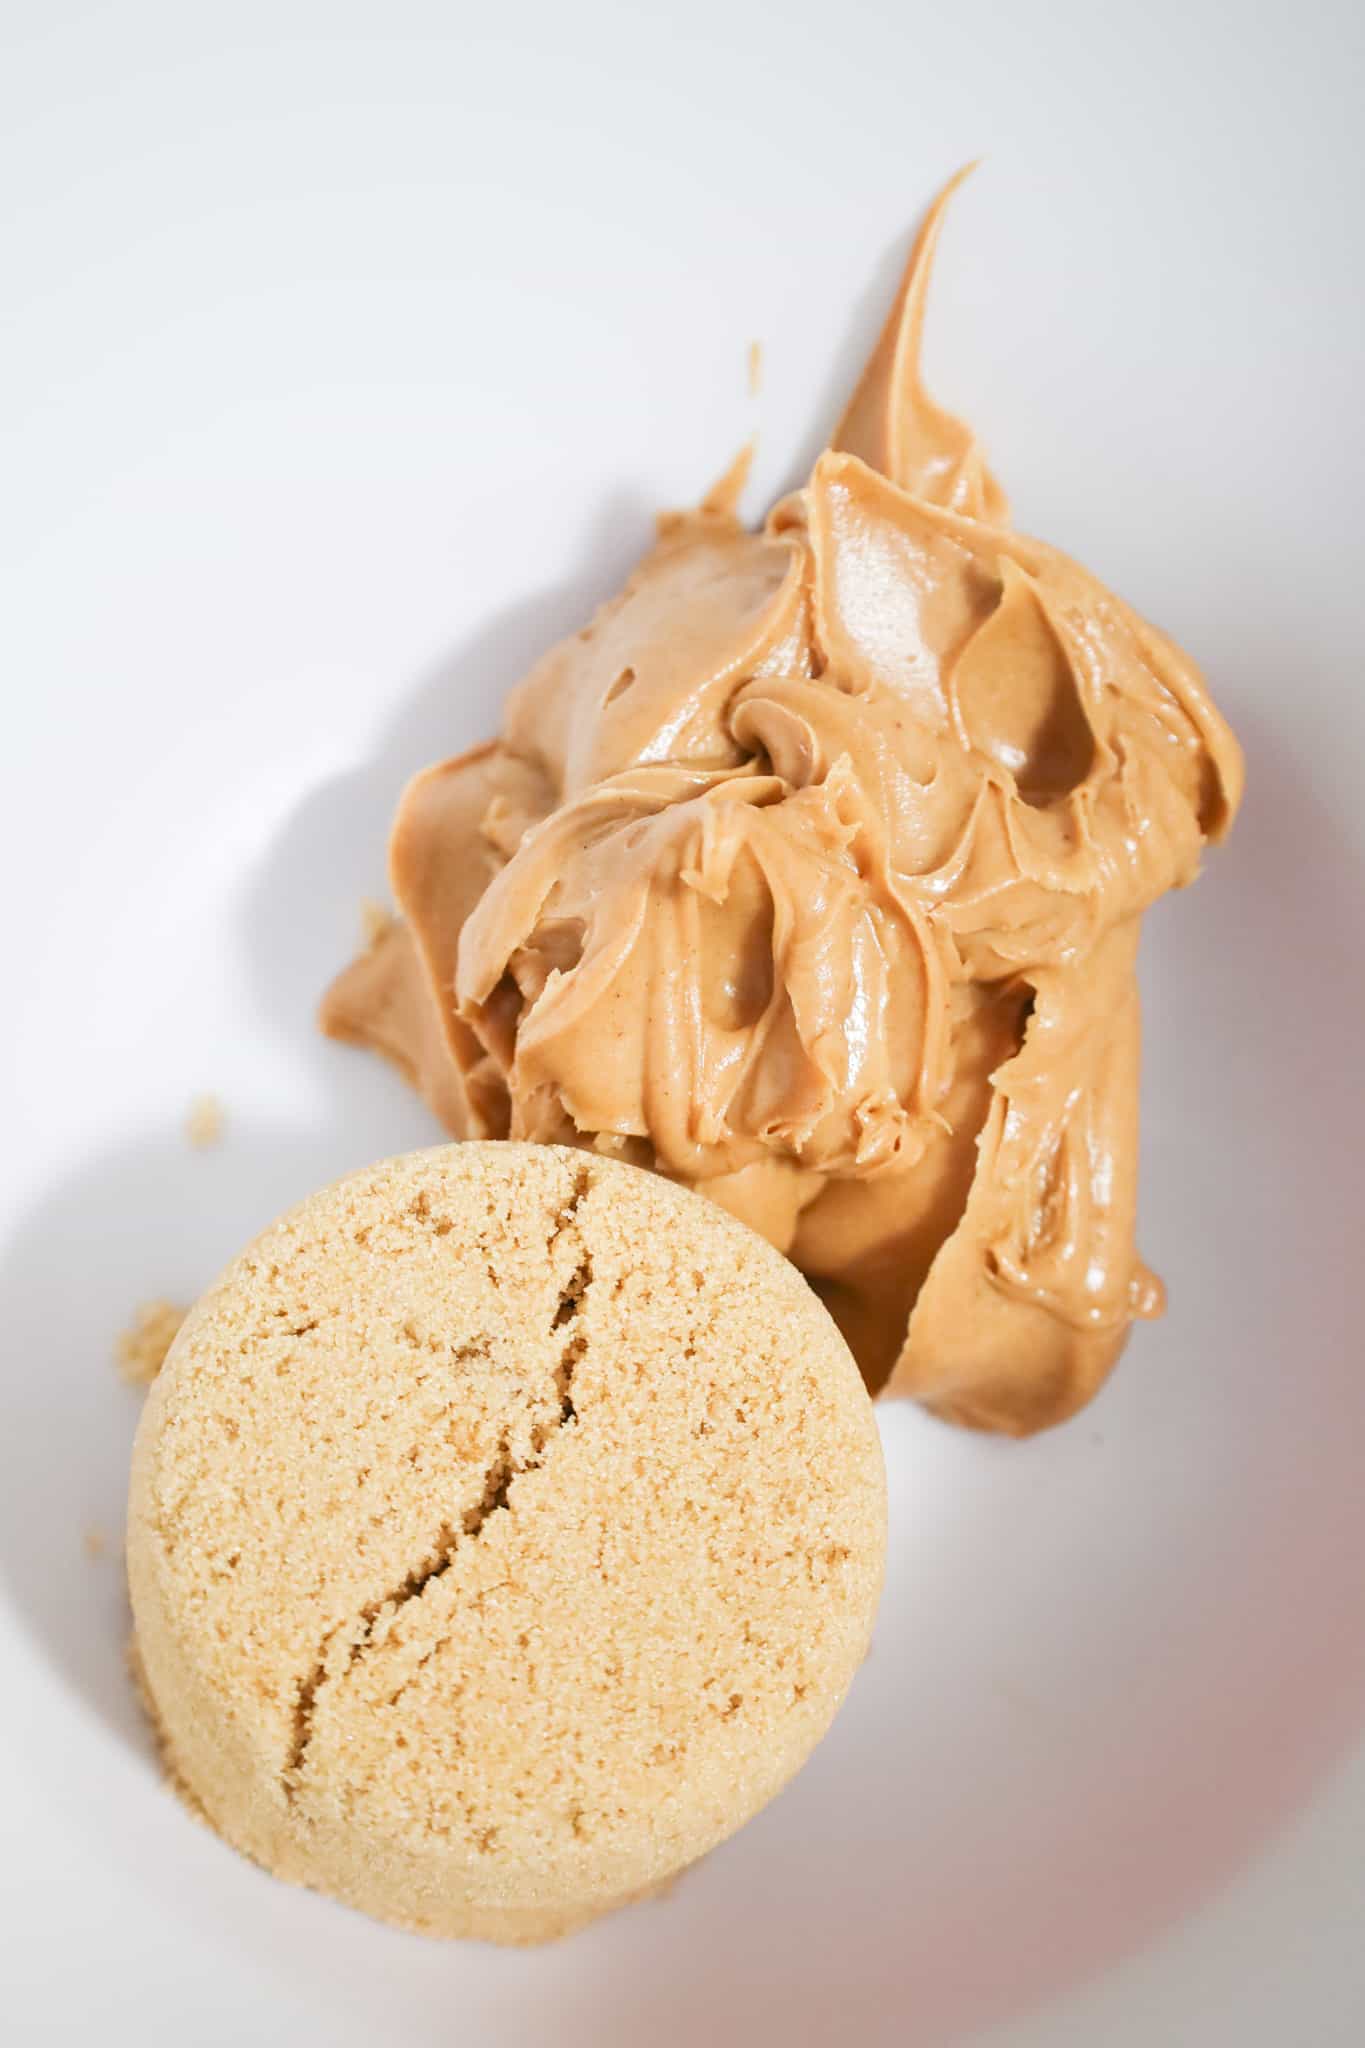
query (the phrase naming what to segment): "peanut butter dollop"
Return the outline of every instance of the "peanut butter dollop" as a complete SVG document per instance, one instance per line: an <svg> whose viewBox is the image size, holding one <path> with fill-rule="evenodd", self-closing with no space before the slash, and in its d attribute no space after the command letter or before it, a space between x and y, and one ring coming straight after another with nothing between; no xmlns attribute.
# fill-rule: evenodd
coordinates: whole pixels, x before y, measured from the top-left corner
<svg viewBox="0 0 1365 2048"><path fill-rule="evenodd" d="M887 324L829 448L756 534L735 516L742 463L695 512L669 516L624 590L581 633L549 652L511 696L498 740L420 773L402 796L391 840L391 880L403 918L337 980L323 1004L324 1029L395 1058L453 1134L584 1144L692 1183L761 1230L804 1271L842 1325L872 1390L911 1395L949 1419L1023 1435L1084 1404L1116 1361L1132 1318L1160 1313L1163 1291L1134 1250L1140 1010L1133 963L1142 911L1195 876L1204 840L1224 836L1241 797L1241 753L1188 658L1065 555L1009 529L1007 503L969 429L930 400L919 379L920 333L933 250L952 182L928 214Z"/></svg>

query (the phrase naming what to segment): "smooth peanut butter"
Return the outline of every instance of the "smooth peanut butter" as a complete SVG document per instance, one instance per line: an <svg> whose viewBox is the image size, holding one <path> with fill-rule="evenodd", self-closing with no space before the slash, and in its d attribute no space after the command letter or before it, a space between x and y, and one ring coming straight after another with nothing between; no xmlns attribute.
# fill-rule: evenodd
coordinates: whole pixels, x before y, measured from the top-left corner
<svg viewBox="0 0 1365 2048"><path fill-rule="evenodd" d="M1134 1250L1140 1012L1133 963L1142 911L1194 877L1204 841L1225 835L1241 795L1241 753L1188 658L1065 555L1009 529L1007 503L968 427L932 403L919 380L920 333L932 254L951 184L928 214L890 318L844 416L807 482L751 533L735 515L742 463L697 511L663 518L655 548L588 628L548 653L512 695L498 740L421 773L401 797L390 867L402 919L338 979L322 1008L325 1029L397 1059L452 1133L588 1145L693 1184L757 1227L804 1271L838 1318L874 1391L909 1394L953 1420L1022 1434L1063 1418L1091 1396L1117 1358L1132 1318L1159 1313L1163 1293Z"/></svg>

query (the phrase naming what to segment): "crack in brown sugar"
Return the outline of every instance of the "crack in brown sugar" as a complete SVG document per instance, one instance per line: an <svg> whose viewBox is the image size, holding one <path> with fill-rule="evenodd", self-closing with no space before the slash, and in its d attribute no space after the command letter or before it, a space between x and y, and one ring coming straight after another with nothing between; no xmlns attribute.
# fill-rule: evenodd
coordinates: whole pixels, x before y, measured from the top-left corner
<svg viewBox="0 0 1365 2048"><path fill-rule="evenodd" d="M287 1802L296 1798L313 1733L318 1700L327 1687L344 1681L372 1644L377 1623L420 1597L451 1568L463 1544L479 1538L490 1517L509 1508L512 1480L541 1466L555 1435L578 1419L572 1393L575 1370L588 1349L586 1335L572 1327L580 1314L593 1278L591 1254L583 1241L578 1265L564 1286L551 1321L551 1332L567 1331L553 1374L560 1410L553 1422L535 1425L528 1457L517 1460L504 1433L487 1469L480 1497L461 1516L459 1528L443 1522L431 1552L393 1593L364 1605L352 1626L353 1636L345 1665L335 1673L328 1670L332 1647L346 1625L335 1626L323 1639L313 1666L297 1683L290 1747L280 1779ZM551 1259L563 1233L573 1228L576 1215L591 1186L591 1172L586 1165L578 1170L572 1192L557 1216L546 1250ZM390 1700L391 1706L441 1647L448 1635L426 1652Z"/></svg>
<svg viewBox="0 0 1365 2048"><path fill-rule="evenodd" d="M443 1574L452 1563L461 1534L477 1534L490 1511L505 1501L508 1459L505 1439L487 1473L481 1500L465 1513L459 1534L443 1522L433 1552L391 1594L363 1606L353 1626L355 1632L344 1668L333 1676L328 1669L331 1650L346 1624L336 1626L323 1638L316 1661L296 1690L290 1750L281 1777L287 1801L295 1797L313 1730L318 1697L329 1682L339 1681L354 1667L369 1644L381 1614L394 1613L413 1599L420 1598L428 1585Z"/></svg>
<svg viewBox="0 0 1365 2048"><path fill-rule="evenodd" d="M586 1241L580 1238L579 1263L562 1290L552 1321L552 1331L568 1330L555 1371L555 1383L560 1399L560 1427L577 1419L572 1390L576 1370L587 1349L586 1335L572 1327L579 1316L593 1279L592 1257ZM573 1190L557 1220L557 1226L546 1250L551 1255L565 1230L574 1228L578 1211L592 1185L590 1169L585 1165L578 1169Z"/></svg>
<svg viewBox="0 0 1365 2048"><path fill-rule="evenodd" d="M326 1650L330 1637L324 1641L323 1652L309 1674L298 1683L293 1714L291 1744L282 1775L282 1782L286 1800L293 1800L298 1787L298 1781L311 1735L315 1701L326 1675Z"/></svg>
<svg viewBox="0 0 1365 2048"><path fill-rule="evenodd" d="M551 1332L569 1330L554 1369L554 1384L559 1400L559 1413L552 1423L536 1423L531 1436L531 1457L519 1464L509 1461L501 1488L491 1485L485 1488L486 1513L505 1505L512 1478L541 1466L553 1437L578 1419L572 1393L575 1372L587 1349L587 1336L571 1327L580 1314L593 1278L591 1255L586 1242L582 1240L579 1263L562 1290L550 1324ZM547 1258L552 1260L555 1248L566 1230L572 1228L577 1211L591 1187L591 1173L585 1165L579 1169L571 1195L555 1220L555 1228L546 1244ZM389 1707L396 1705L401 1696L450 1639L446 1633L422 1655L399 1687L388 1698Z"/></svg>

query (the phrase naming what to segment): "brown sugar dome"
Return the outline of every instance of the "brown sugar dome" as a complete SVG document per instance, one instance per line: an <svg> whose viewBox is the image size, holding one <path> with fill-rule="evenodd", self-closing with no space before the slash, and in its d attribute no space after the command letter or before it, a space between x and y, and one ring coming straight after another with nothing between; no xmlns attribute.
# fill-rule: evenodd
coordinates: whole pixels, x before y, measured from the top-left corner
<svg viewBox="0 0 1365 2048"><path fill-rule="evenodd" d="M134 1454L128 1554L139 1658L172 1773L225 1838L269 1869L390 1921L434 1934L529 1942L563 1932L657 1885L732 1833L790 1779L828 1726L866 1649L884 1564L886 1491L878 1439L861 1379L835 1326L795 1269L746 1226L695 1194L620 1163L560 1148L472 1142L387 1161L310 1198L260 1236L188 1316L147 1403Z"/></svg>

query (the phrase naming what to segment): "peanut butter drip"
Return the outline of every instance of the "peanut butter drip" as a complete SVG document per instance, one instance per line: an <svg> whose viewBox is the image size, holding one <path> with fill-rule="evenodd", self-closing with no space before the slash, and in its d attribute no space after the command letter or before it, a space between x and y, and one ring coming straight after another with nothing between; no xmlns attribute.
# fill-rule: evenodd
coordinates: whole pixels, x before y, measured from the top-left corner
<svg viewBox="0 0 1365 2048"><path fill-rule="evenodd" d="M828 451L756 534L733 511L742 467L695 512L663 518L656 546L588 628L548 653L512 695L498 741L423 772L402 795L390 863L403 921L339 978L324 1003L324 1028L398 1059L452 1133L586 1144L693 1184L753 1224L801 1266L843 1327L873 1389L913 1395L951 1419L1022 1434L1063 1418L1090 1397L1114 1362L1133 1317L1159 1313L1162 1291L1134 1250L1139 1012L1133 961L1142 911L1196 873L1203 841L1224 836L1241 795L1241 754L1190 660L1070 559L1009 529L1006 501L969 429L928 399L919 379L919 341L932 252L951 185L928 214L890 318Z"/></svg>

